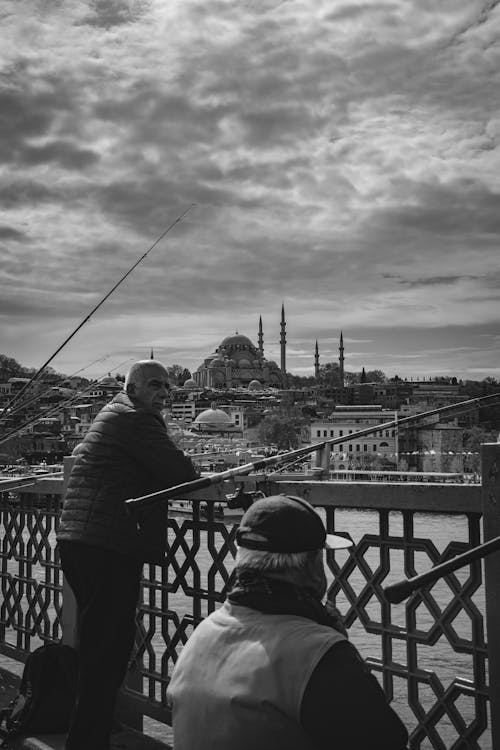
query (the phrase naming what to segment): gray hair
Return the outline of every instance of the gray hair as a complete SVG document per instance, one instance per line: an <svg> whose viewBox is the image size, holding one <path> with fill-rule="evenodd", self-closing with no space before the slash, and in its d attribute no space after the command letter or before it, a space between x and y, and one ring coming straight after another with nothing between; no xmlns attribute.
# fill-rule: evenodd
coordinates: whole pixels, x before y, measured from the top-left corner
<svg viewBox="0 0 500 750"><path fill-rule="evenodd" d="M240 570L248 569L269 572L305 571L309 563L316 558L318 551L294 552L269 552L238 547L236 555L236 567Z"/></svg>
<svg viewBox="0 0 500 750"><path fill-rule="evenodd" d="M129 385L145 378L147 372L152 370L163 371L166 377L169 376L163 364L155 360L147 359L149 360L141 360L132 364L126 376L124 386L126 391Z"/></svg>

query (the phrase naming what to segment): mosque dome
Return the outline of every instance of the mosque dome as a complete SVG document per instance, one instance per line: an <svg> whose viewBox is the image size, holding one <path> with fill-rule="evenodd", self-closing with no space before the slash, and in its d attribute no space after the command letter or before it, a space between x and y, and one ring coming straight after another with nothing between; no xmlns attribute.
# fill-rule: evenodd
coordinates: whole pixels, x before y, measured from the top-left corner
<svg viewBox="0 0 500 750"><path fill-rule="evenodd" d="M251 368L251 364L249 360L245 358L241 358L238 363L238 366L241 368Z"/></svg>
<svg viewBox="0 0 500 750"><path fill-rule="evenodd" d="M98 381L100 385L110 387L116 387L121 388L121 384L113 377L109 374L105 376Z"/></svg>
<svg viewBox="0 0 500 750"><path fill-rule="evenodd" d="M195 419L193 424L203 425L217 429L223 429L229 426L232 426L232 421L228 414L222 410L216 408L212 407L201 412Z"/></svg>
<svg viewBox="0 0 500 750"><path fill-rule="evenodd" d="M189 378L184 382L183 387L189 389L193 389L198 388L196 381L192 378Z"/></svg>
<svg viewBox="0 0 500 750"><path fill-rule="evenodd" d="M250 390L261 390L263 386L262 385L259 380L254 379L249 383L248 388Z"/></svg>
<svg viewBox="0 0 500 750"><path fill-rule="evenodd" d="M227 337L221 342L220 348L222 347L231 348L236 346L254 349L254 346L249 338L241 334L235 334Z"/></svg>

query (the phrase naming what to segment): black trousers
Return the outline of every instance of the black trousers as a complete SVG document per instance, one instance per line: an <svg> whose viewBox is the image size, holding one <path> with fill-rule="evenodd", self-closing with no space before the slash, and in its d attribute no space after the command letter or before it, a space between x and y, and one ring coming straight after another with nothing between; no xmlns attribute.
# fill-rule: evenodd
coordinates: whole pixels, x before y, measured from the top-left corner
<svg viewBox="0 0 500 750"><path fill-rule="evenodd" d="M135 631L135 615L139 592L142 567L141 562L117 553L75 542L61 541L58 546L64 575L75 595L78 607L78 637L79 669L76 700L71 724L65 746L66 750L109 750L111 730L117 694L127 670L128 660L134 643Z"/></svg>

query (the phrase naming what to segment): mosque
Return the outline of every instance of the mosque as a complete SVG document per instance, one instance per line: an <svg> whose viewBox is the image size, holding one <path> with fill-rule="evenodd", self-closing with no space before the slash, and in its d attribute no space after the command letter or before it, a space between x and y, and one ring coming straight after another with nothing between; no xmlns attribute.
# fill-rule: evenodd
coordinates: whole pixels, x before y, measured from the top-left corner
<svg viewBox="0 0 500 750"><path fill-rule="evenodd" d="M280 366L275 362L264 357L264 340L261 316L259 319L258 346L256 347L249 338L237 332L225 338L212 354L208 356L193 374L192 379L183 386L226 390L224 389L243 387L252 390L271 387L282 389L287 388L286 367L286 324L284 306L282 303L280 330ZM341 332L340 343L340 375L343 383L344 350ZM314 362L315 376L319 374L319 361L318 342L316 341Z"/></svg>

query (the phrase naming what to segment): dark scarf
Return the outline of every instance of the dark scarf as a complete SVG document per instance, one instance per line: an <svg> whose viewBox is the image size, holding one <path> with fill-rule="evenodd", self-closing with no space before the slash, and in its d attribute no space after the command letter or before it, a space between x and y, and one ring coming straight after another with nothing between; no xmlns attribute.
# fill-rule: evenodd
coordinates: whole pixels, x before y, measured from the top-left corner
<svg viewBox="0 0 500 750"><path fill-rule="evenodd" d="M234 585L227 597L230 603L251 608L266 614L280 614L300 616L335 629L347 636L347 634L339 614L332 605L325 606L313 593L310 589L272 578L258 571L250 570L245 570L237 573Z"/></svg>

